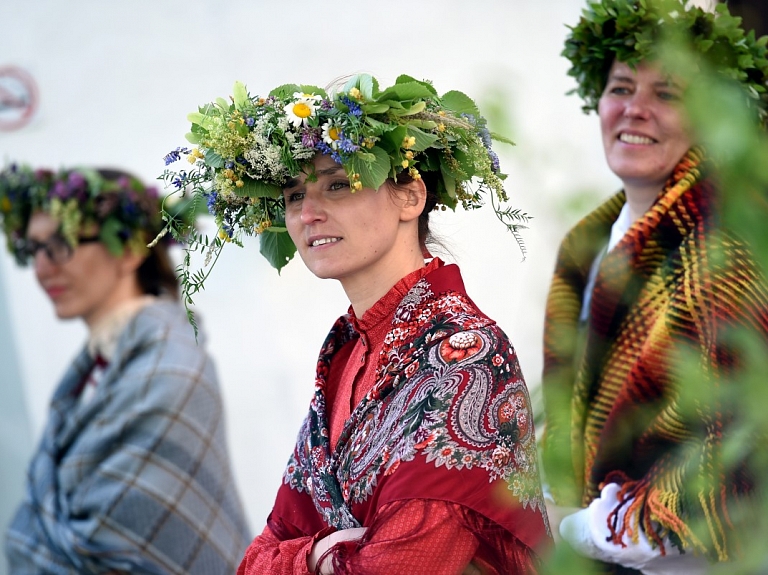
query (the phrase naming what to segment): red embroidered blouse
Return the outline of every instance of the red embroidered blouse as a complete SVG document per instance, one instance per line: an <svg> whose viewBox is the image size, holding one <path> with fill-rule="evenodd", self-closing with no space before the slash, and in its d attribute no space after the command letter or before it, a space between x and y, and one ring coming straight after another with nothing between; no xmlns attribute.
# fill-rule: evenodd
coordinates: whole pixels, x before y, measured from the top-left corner
<svg viewBox="0 0 768 575"><path fill-rule="evenodd" d="M332 548L335 573L386 573L461 574L470 563L488 574L537 573L538 559L533 551L509 532L472 509L443 499L414 498L387 503L375 512L363 542L344 542ZM378 361L396 309L414 285L428 274L443 265L436 259L425 267L405 277L359 319L350 311L352 324L359 337L348 342L334 354L327 377L328 384L325 392L331 449L335 448L344 427L356 405L369 393L376 383ZM281 540L268 525L249 547L238 571L238 575L277 574L308 575L307 559L314 543L333 532L334 528L326 528L314 534Z"/></svg>

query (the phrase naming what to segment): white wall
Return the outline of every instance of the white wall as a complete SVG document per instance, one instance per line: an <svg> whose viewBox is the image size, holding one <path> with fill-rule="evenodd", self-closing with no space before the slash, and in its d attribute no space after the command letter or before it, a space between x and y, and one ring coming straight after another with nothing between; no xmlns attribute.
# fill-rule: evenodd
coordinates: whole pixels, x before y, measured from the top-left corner
<svg viewBox="0 0 768 575"><path fill-rule="evenodd" d="M512 202L535 217L525 237L530 257L523 263L514 242L488 210L439 216L435 223L462 268L469 293L479 306L506 330L517 349L529 386L539 384L543 307L558 240L575 219L617 187L602 158L597 119L582 115L577 97L564 95L573 85L566 75L567 62L559 56L568 23L576 23L582 0L534 2L519 0L439 0L368 2L138 0L116 3L99 0L30 0L0 4L0 63L24 66L38 79L42 106L33 124L19 131L0 134L0 158L54 167L74 164L113 165L128 169L151 181L163 171L163 154L185 142L186 114L218 96L229 96L234 80L243 80L254 95L286 82L323 85L341 75L365 70L389 85L400 72L431 80L439 92L457 88L507 115L507 123L494 116L494 129L516 139L517 147L497 146ZM244 250L232 246L224 252L204 292L197 299L224 389L235 472L254 531L261 531L311 394L316 353L330 325L348 306L339 284L314 279L297 259L278 276L259 255L255 240ZM82 325L56 321L30 270L17 270L6 253L1 253L0 264L34 441L40 436L50 391L86 336ZM8 465L5 448L14 438L6 435L0 439L0 465ZM0 366L0 380L7 381L5 368Z"/></svg>

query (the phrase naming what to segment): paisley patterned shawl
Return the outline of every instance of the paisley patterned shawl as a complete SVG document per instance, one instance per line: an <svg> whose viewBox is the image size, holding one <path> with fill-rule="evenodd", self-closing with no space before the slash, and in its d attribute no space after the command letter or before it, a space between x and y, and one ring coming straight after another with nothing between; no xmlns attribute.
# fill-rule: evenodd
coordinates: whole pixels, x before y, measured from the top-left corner
<svg viewBox="0 0 768 575"><path fill-rule="evenodd" d="M768 291L745 246L716 225L714 184L701 174L705 166L700 149L693 149L683 158L651 210L634 223L623 239L603 258L596 280L586 327L579 326L579 315L590 266L607 239L624 202L624 193L617 194L575 226L562 243L547 303L544 380L547 420L544 441L544 464L558 504L585 506L597 496L602 482L621 484L620 502L631 505L623 525L609 518L616 542L625 531L637 537L637 521L658 544L664 535L722 561L734 553L729 511L734 495L742 495L751 488L739 470L724 470L720 457L721 437L732 416L716 391L730 383L734 361L724 337L730 328L745 327L768 342ZM682 355L696 358L698 373L691 377L691 363L682 360ZM685 485L703 485L695 494Z"/></svg>
<svg viewBox="0 0 768 575"><path fill-rule="evenodd" d="M325 396L326 380L334 354L357 335L348 316L341 317L334 325L321 350L318 362L315 394L284 477L270 524L277 525L286 518L308 535L328 526L343 529L362 525L387 502L414 498L446 500L463 505L495 521L531 548L545 540L548 533L537 465L535 440L528 393L513 350L503 332L466 297L457 266L439 267L417 283L397 307L378 362L376 384L350 415L335 449L331 452ZM315 519L307 519L310 499L315 510Z"/></svg>

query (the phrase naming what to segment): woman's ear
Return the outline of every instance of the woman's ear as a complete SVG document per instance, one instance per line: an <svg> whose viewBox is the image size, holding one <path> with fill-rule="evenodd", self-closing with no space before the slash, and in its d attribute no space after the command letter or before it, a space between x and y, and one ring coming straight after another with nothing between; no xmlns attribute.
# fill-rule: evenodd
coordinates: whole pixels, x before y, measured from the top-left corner
<svg viewBox="0 0 768 575"><path fill-rule="evenodd" d="M406 184L396 185L396 196L401 200L399 203L401 210L401 221L405 222L418 219L425 207L427 192L426 187L422 179L413 179Z"/></svg>
<svg viewBox="0 0 768 575"><path fill-rule="evenodd" d="M124 252L120 257L120 268L124 275L134 274L142 264L146 258L146 254L139 254L127 246L124 247Z"/></svg>

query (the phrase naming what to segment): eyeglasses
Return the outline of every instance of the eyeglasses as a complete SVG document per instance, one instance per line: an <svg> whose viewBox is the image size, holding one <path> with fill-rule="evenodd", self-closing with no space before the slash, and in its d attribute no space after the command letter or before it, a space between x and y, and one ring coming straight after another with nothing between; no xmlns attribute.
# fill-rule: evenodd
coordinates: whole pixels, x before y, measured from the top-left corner
<svg viewBox="0 0 768 575"><path fill-rule="evenodd" d="M27 264L35 259L38 251L42 249L49 261L57 265L61 265L69 261L72 257L74 253L74 249L61 233L57 232L44 242L40 242L30 239L26 239L20 240L17 250L18 257L20 261ZM78 237L78 244L99 242L99 236L91 236L89 237Z"/></svg>

